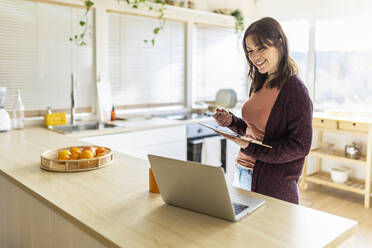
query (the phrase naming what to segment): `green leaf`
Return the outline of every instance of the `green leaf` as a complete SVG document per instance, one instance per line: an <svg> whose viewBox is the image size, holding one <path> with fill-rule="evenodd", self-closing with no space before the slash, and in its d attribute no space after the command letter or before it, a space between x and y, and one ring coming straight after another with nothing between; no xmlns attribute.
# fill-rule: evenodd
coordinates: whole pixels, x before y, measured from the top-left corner
<svg viewBox="0 0 372 248"><path fill-rule="evenodd" d="M72 37L70 37L69 40L72 41L73 41Z"/></svg>
<svg viewBox="0 0 372 248"><path fill-rule="evenodd" d="M158 34L158 33L160 29L160 27L158 27L154 29L153 32L154 34Z"/></svg>
<svg viewBox="0 0 372 248"><path fill-rule="evenodd" d="M81 36L79 37L83 38L85 34L83 33L79 35Z"/></svg>
<svg viewBox="0 0 372 248"><path fill-rule="evenodd" d="M80 21L80 26L84 26L86 23L84 21Z"/></svg>
<svg viewBox="0 0 372 248"><path fill-rule="evenodd" d="M93 2L89 0L85 0L85 2L84 3L87 8L89 8L93 6L95 4Z"/></svg>
<svg viewBox="0 0 372 248"><path fill-rule="evenodd" d="M78 37L78 35L75 35L74 38L77 39Z"/></svg>
<svg viewBox="0 0 372 248"><path fill-rule="evenodd" d="M150 41L152 42L152 46L156 45L155 44L155 40L153 39Z"/></svg>
<svg viewBox="0 0 372 248"><path fill-rule="evenodd" d="M132 7L133 8L137 9L138 8L137 4L133 4Z"/></svg>
<svg viewBox="0 0 372 248"><path fill-rule="evenodd" d="M149 41L146 39L145 38L144 43L147 43Z"/></svg>

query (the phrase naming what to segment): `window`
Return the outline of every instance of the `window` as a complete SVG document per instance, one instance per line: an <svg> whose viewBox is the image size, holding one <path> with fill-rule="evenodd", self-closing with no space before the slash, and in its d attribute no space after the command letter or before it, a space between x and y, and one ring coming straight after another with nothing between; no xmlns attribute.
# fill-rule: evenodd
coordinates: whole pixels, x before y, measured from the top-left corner
<svg viewBox="0 0 372 248"><path fill-rule="evenodd" d="M309 22L305 20L296 20L294 21L287 21L281 22L282 27L287 37L289 45L289 49L291 58L293 58L298 66L299 70L299 75L302 80L306 83L311 83L306 81L307 54L309 47Z"/></svg>
<svg viewBox="0 0 372 248"><path fill-rule="evenodd" d="M372 65L372 34L370 31L370 25L372 22L372 16L360 16L341 19L318 21L316 24L316 35L315 40L316 44L316 70L315 93L315 106L318 110L322 110L372 113Z"/></svg>
<svg viewBox="0 0 372 248"><path fill-rule="evenodd" d="M184 23L169 21L168 20L164 27L155 38L155 46L152 46L151 42L145 43L143 39L151 38L152 30L157 26L157 20L150 18L138 17L113 13L108 13L109 46L108 50L109 62L109 80L112 89L113 103L118 106L124 108L133 108L162 106L181 105L185 105L185 37L186 27Z"/></svg>
<svg viewBox="0 0 372 248"><path fill-rule="evenodd" d="M0 86L7 86L7 96L6 107L9 111L16 97L14 89L20 89L27 116L40 114L39 110L45 110L48 105L55 109L66 109L70 107L70 89L71 85L70 76L73 71L79 80L77 91L77 108L89 108L93 105L94 67L93 47L91 39L86 47L78 47L68 40L71 35L79 33L79 20L85 9L20 0L1 0L0 6ZM93 23L91 15L89 23Z"/></svg>
<svg viewBox="0 0 372 248"><path fill-rule="evenodd" d="M217 91L224 88L229 88L233 89L237 92L238 100L245 100L248 96L248 81L247 77L248 71L248 66L242 46L242 38L238 38L234 30L218 28L214 28L198 26L196 29L196 48L194 52L195 62L193 72L194 74L192 90L193 98L193 102L198 101L215 101Z"/></svg>

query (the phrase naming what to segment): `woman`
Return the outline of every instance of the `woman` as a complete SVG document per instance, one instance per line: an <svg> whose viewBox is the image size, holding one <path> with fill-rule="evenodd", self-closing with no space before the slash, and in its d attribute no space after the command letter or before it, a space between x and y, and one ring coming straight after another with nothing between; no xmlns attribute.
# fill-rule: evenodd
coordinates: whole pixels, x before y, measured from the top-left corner
<svg viewBox="0 0 372 248"><path fill-rule="evenodd" d="M250 69L248 75L252 82L249 97L242 107L242 118L239 118L222 108L217 109L214 117L219 125L228 127L235 132L260 141L273 147L271 149L227 136L223 136L236 142L241 148L236 161L236 179L240 187L273 197L297 204L299 203L299 197L297 184L302 171L304 160L310 149L312 137L312 103L307 90L297 74L297 65L289 56L287 39L279 23L273 18L265 17L251 24L244 33L243 46Z"/></svg>

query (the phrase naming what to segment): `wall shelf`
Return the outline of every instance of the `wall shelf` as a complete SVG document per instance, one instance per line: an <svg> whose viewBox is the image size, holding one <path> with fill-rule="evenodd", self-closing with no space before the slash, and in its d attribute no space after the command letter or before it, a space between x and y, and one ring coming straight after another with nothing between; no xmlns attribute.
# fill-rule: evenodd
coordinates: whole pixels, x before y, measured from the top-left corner
<svg viewBox="0 0 372 248"><path fill-rule="evenodd" d="M317 148L311 150L308 156L306 157L302 175L300 181L299 185L301 189L305 190L308 188L307 183L309 182L339 189L364 195L364 207L369 209L370 205L371 184L372 164L372 118L367 120L366 118L359 121L353 119L331 116L322 115L321 117L314 115L313 122L313 129L318 132L317 143L318 148L323 142L323 132L334 132L342 135L363 136L367 136L367 154L359 159L346 158L343 151L329 149L329 150ZM321 170L322 164L322 159L336 160L351 165L361 165L365 167L365 176L364 180L354 179L352 178L343 184L333 182L329 174ZM316 172L312 174L307 175L307 165L309 156L312 156L316 158Z"/></svg>

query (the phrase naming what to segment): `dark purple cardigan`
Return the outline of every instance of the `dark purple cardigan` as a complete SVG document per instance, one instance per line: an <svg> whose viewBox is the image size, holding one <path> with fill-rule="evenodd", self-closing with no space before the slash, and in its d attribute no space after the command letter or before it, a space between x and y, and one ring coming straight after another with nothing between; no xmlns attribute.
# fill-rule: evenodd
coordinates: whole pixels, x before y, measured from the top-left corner
<svg viewBox="0 0 372 248"><path fill-rule="evenodd" d="M267 148L254 144L250 143L246 149L241 149L242 152L250 156L256 160L253 173L252 187L252 191L290 202L297 204L299 203L299 196L297 184L302 172L305 157L309 152L311 146L312 136L312 112L313 106L306 87L297 75L290 77L281 89L267 121L263 143L271 145L272 149ZM229 128L235 132L244 135L247 127L246 123L240 118L233 115L233 121Z"/></svg>

